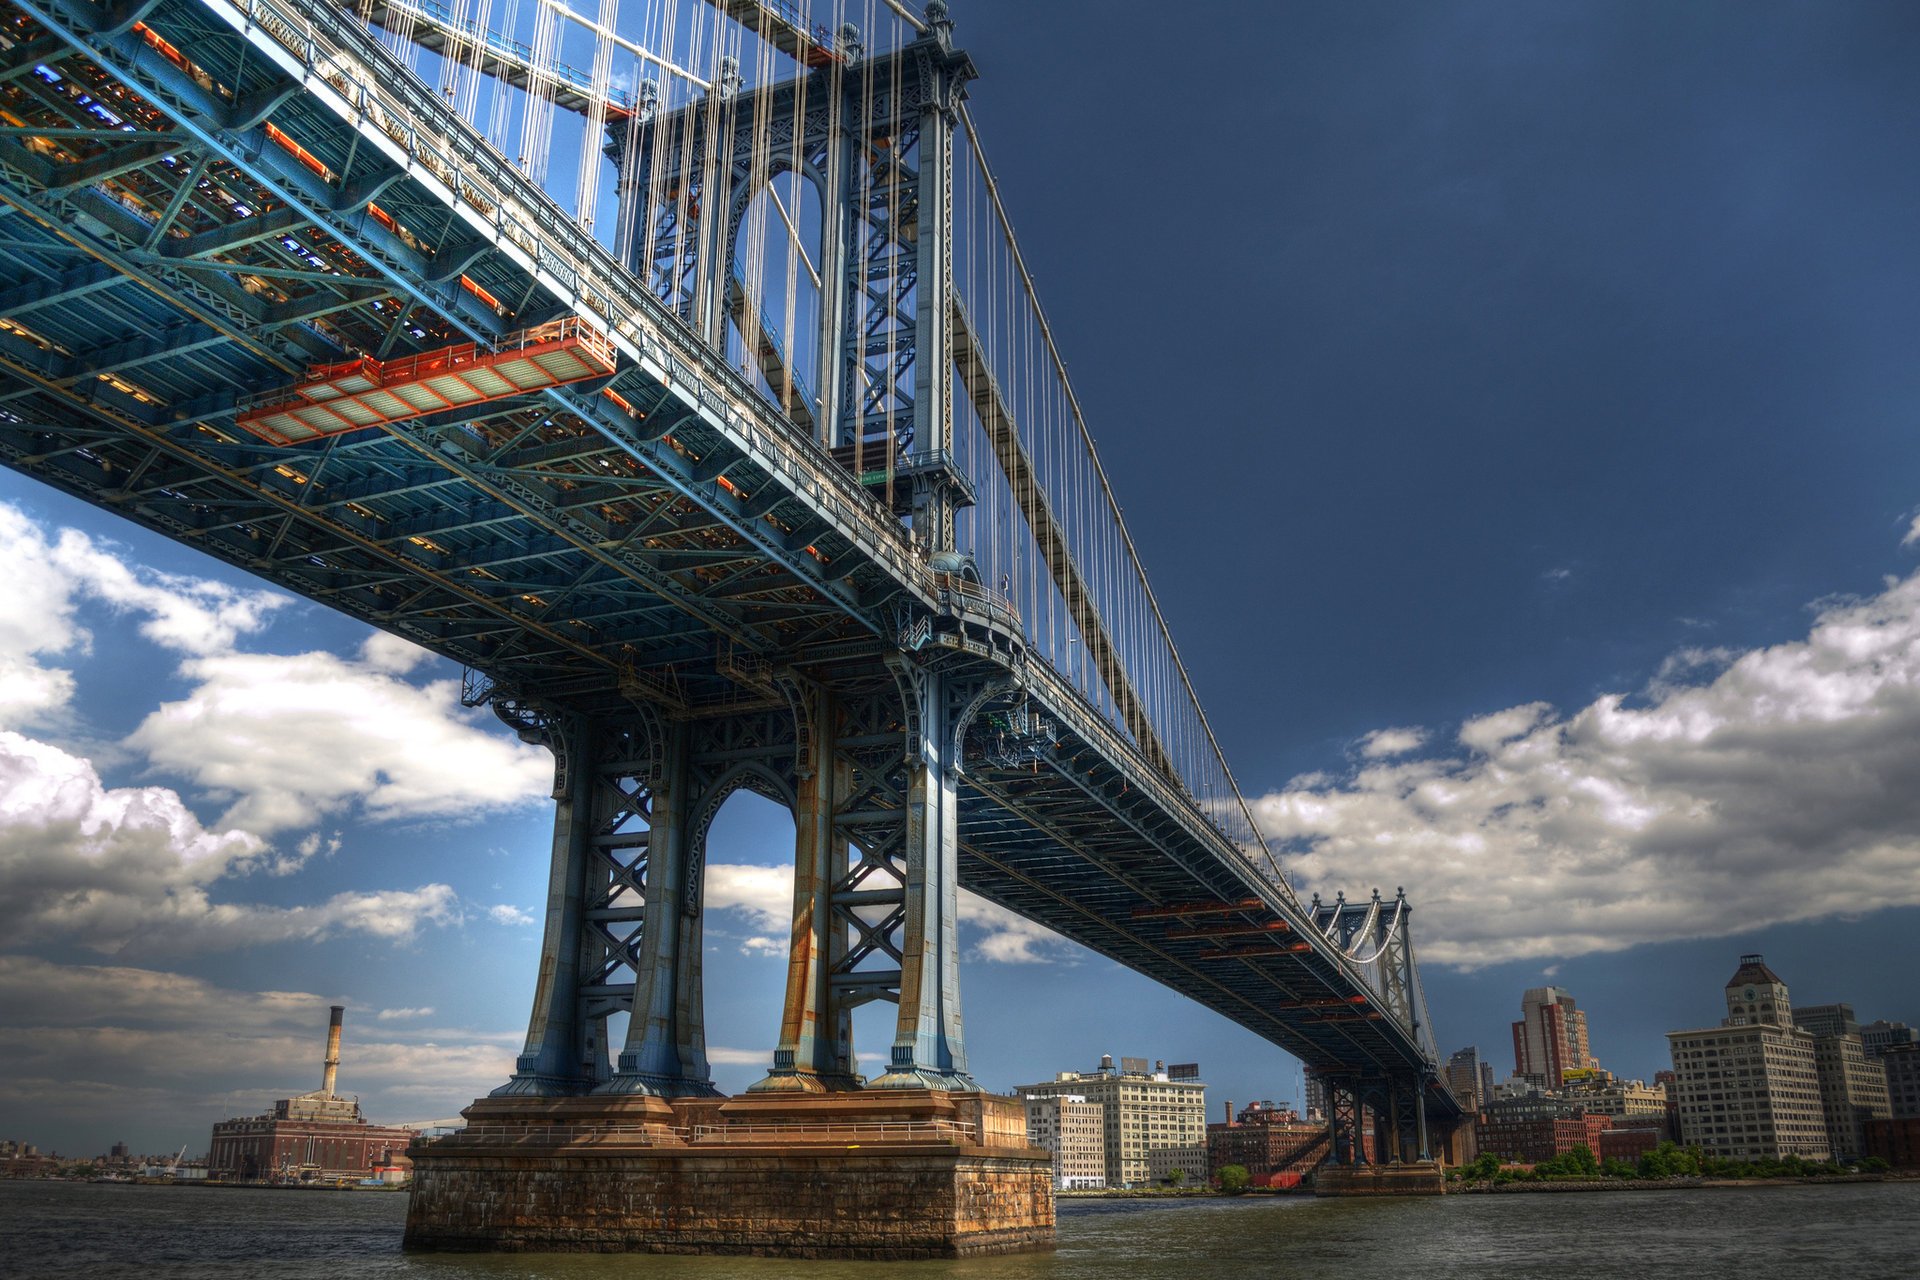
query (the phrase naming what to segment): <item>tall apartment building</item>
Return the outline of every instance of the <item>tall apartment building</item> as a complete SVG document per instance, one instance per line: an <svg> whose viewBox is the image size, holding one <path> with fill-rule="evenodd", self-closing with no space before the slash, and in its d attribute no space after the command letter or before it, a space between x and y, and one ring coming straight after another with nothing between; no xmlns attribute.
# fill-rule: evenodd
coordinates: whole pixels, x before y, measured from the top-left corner
<svg viewBox="0 0 1920 1280"><path fill-rule="evenodd" d="M1572 995L1556 986L1530 989L1523 994L1521 1019L1512 1024L1516 1066L1515 1074L1529 1078L1548 1088L1559 1088L1564 1071L1599 1068L1590 1050L1586 1015L1578 1009Z"/></svg>
<svg viewBox="0 0 1920 1280"><path fill-rule="evenodd" d="M1884 1071L1889 1097L1891 1117L1898 1120L1920 1118L1920 1043L1897 1044L1883 1052L1878 1059Z"/></svg>
<svg viewBox="0 0 1920 1280"><path fill-rule="evenodd" d="M1881 1019L1861 1027L1863 1045L1869 1055L1877 1057L1894 1047L1900 1045L1920 1044L1920 1031L1904 1023Z"/></svg>
<svg viewBox="0 0 1920 1280"><path fill-rule="evenodd" d="M1862 1159L1866 1150L1865 1133L1868 1122L1890 1117L1886 1072L1880 1060L1866 1053L1859 1024L1850 1005L1841 1003L1817 1006L1803 1006L1793 1011L1793 1023L1815 1036L1815 1056L1830 1145L1834 1158L1847 1161Z"/></svg>
<svg viewBox="0 0 1920 1280"><path fill-rule="evenodd" d="M1054 1081L1016 1087L1014 1092L1024 1099L1075 1096L1102 1107L1104 1177L1108 1188L1144 1186L1180 1170L1188 1183L1198 1185L1207 1175L1205 1084L1196 1079L1171 1079L1161 1063L1149 1070L1144 1059L1123 1058L1117 1070L1110 1056L1104 1056L1099 1069L1092 1072L1061 1072Z"/></svg>
<svg viewBox="0 0 1920 1280"><path fill-rule="evenodd" d="M1460 1049L1450 1056L1444 1072L1444 1082L1464 1109L1470 1114L1484 1108L1493 1095L1492 1065L1480 1057L1477 1046Z"/></svg>
<svg viewBox="0 0 1920 1280"><path fill-rule="evenodd" d="M1791 1155L1823 1160L1831 1156L1813 1035L1794 1024L1787 986L1758 954L1746 955L1725 989L1727 1017L1718 1028L1669 1032L1681 1142L1713 1156L1747 1159L1776 1158Z"/></svg>
<svg viewBox="0 0 1920 1280"><path fill-rule="evenodd" d="M1048 1096L1027 1096L1024 1101L1029 1142L1048 1150L1052 1156L1055 1190L1099 1189L1106 1186L1104 1139L1104 1107L1077 1094L1059 1094Z"/></svg>

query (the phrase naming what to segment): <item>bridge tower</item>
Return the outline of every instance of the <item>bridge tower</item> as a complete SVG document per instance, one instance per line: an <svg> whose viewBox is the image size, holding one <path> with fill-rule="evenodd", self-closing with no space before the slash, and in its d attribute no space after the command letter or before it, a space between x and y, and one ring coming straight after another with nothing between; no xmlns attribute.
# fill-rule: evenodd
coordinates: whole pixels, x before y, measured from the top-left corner
<svg viewBox="0 0 1920 1280"><path fill-rule="evenodd" d="M749 785L796 815L794 926L779 1046L757 1093L858 1089L975 1090L966 1062L958 986L958 780L965 727L1005 680L915 652L910 637L855 686L793 654L782 664L721 649L718 666L744 686L744 710L695 715L663 689L631 682L632 715L560 716L502 690L479 691L522 736L554 751L556 823L542 962L525 1051L499 1096L712 1095L701 1012L700 884L707 824L730 790ZM620 249L632 271L717 350L744 344L792 421L884 495L934 566L977 588L967 560L953 551L954 513L970 494L953 458L952 156L957 106L975 68L951 43L952 22L932 4L926 34L891 58L828 62L800 78L744 91L727 75L702 100L635 136L610 131L622 205ZM743 266L744 228L752 201L792 169L819 195L820 324L813 334L780 334ZM899 1005L887 1071L868 1082L855 1073L851 1011L875 999ZM755 136L769 116L794 135L773 147ZM605 1043L608 1018L629 1013L624 1045Z"/></svg>

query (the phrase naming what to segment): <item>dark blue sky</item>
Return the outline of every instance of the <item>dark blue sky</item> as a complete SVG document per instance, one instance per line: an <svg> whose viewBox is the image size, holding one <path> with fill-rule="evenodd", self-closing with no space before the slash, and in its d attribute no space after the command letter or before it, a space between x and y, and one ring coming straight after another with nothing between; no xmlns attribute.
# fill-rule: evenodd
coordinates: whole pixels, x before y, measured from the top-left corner
<svg viewBox="0 0 1920 1280"><path fill-rule="evenodd" d="M1556 3L1286 4L968 3L954 10L983 75L971 102L1142 552L1246 791L1270 790L1296 773L1339 768L1357 736L1391 724L1442 725L1538 698L1570 711L1606 691L1635 692L1683 645L1748 647L1806 636L1810 602L1913 570L1899 540L1920 497L1920 77L1920 9L1905 3ZM1741 947L1770 948L1798 996L1915 1018L1913 912L1574 960L1557 976L1594 1010L1596 1047L1637 1074L1665 1064L1660 1030L1717 1015L1718 993ZM1430 976L1442 1034L1511 1063L1504 1028L1540 964ZM1702 932L1722 932L1721 905L1701 900Z"/></svg>
<svg viewBox="0 0 1920 1280"><path fill-rule="evenodd" d="M1603 1064L1640 1076L1667 1065L1663 1032L1720 1016L1720 990L1739 953L1764 950L1800 1000L1920 1022L1920 8L1908 3L953 3L957 37L983 73L971 105L1138 546L1244 790L1288 822L1289 865L1319 885L1406 886L1430 960L1424 971L1443 1050L1476 1042L1502 1073L1524 987L1557 982L1590 1014ZM59 759L1 739L14 795L51 778L104 814L136 794L184 804L210 829L231 803L280 805L255 827L284 860L164 861L101 892L89 932L0 899L0 1136L160 1148L204 1135L206 1122L310 1085L328 999L347 1000L349 1080L379 1120L443 1116L499 1078L525 1024L542 904L547 824L539 762L441 763L393 744L426 733L448 761L509 738L451 709L447 667L361 650L366 631L312 605L243 618L249 582L7 472L0 507L17 617L0 614L0 673L72 671L75 690L38 717L4 721L59 747ZM970 922L962 985L974 1067L995 1088L1091 1064L1103 1053L1200 1061L1219 1099L1298 1099L1292 1063L1193 1005L1091 957L1034 942L1028 964L988 958L998 925ZM780 964L757 873L791 859L791 824L751 798L732 801L716 825L710 858L735 878L709 887L709 1039L727 1089L757 1077L776 1030ZM301 767L218 776L181 750L166 705L266 751L297 740L310 753ZM339 682L271 722L238 723L228 709L264 670L290 689L335 668ZM1543 702L1526 760L1461 727ZM183 599L229 620L157 639L147 627ZM57 549L60 528L79 528L140 581ZM1419 747L1373 751L1378 730L1418 727ZM1302 797L1347 815L1317 826L1287 806ZM89 633L36 642L62 608ZM365 910L361 894L399 894L391 912ZM885 1029L863 1021L857 1040L879 1050Z"/></svg>

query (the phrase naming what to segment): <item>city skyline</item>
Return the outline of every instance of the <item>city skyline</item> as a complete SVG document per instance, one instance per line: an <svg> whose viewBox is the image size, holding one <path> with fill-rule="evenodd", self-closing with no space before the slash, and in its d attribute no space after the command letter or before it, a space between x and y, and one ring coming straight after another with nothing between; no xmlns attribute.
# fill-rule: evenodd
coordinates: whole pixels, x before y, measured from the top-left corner
<svg viewBox="0 0 1920 1280"><path fill-rule="evenodd" d="M1913 115L1914 25L1870 5L1817 19L1774 5L1695 25L1650 8L1435 6L1382 22L1307 6L1233 11L1285 36L1269 49L1168 50L1169 71L1221 87L1222 103L1182 108L1112 88L1105 43L1154 20L1146 7L1065 4L1038 11L980 0L955 15L986 75L973 97L1029 248L1129 520L1242 783L1303 890L1408 891L1441 1053L1476 1044L1502 1077L1519 992L1548 984L1577 992L1603 1066L1651 1079L1671 1028L1706 1025L1727 956L1765 951L1806 1003L1850 1002L1864 1017L1920 1022L1912 980L1920 915L1920 679L1920 441L1909 358L1920 264L1904 215L1920 198L1895 122ZM504 1079L522 1036L545 888L547 760L457 701L458 670L8 473L0 477L0 536L15 585L0 612L0 926L0 1075L0 1133L48 1146L170 1148L214 1119L253 1112L309 1078L313 1010L350 1006L344 1087L383 1122L440 1119ZM981 903L966 907L962 993L976 1077L1000 1089L1110 1052L1206 1063L1213 1096L1300 1102L1292 1060L1214 1016ZM721 1086L737 1090L765 1071L778 1023L791 822L746 796L721 813L708 874L710 1035ZM1198 186L1220 205L1191 262L1161 277L1142 250ZM890 1036L867 1019L856 1043L873 1056ZM1272 149L1249 163L1232 117Z"/></svg>

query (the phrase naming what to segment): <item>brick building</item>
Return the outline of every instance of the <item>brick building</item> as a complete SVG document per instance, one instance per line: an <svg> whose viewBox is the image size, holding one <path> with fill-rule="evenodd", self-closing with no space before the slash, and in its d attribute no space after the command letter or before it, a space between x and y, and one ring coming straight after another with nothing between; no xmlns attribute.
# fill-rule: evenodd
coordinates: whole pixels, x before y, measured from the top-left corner
<svg viewBox="0 0 1920 1280"><path fill-rule="evenodd" d="M1577 1113L1554 1115L1503 1115L1497 1110L1483 1115L1476 1125L1476 1141L1481 1154L1490 1153L1510 1162L1532 1164L1555 1158L1583 1144L1598 1155L1601 1145L1601 1136L1612 1124L1611 1118Z"/></svg>
<svg viewBox="0 0 1920 1280"><path fill-rule="evenodd" d="M1549 1089L1560 1087L1565 1071L1596 1069L1600 1065L1590 1052L1587 1019L1569 993L1555 986L1525 990L1522 1002L1522 1019L1512 1024L1515 1058L1515 1074Z"/></svg>
<svg viewBox="0 0 1920 1280"><path fill-rule="evenodd" d="M411 1168L406 1152L415 1134L409 1129L369 1125L363 1118L358 1101L335 1094L343 1008L334 1006L331 1015L322 1090L277 1101L272 1111L257 1116L236 1118L214 1124L207 1176L217 1180L273 1182L355 1180L382 1175L380 1171Z"/></svg>
<svg viewBox="0 0 1920 1280"><path fill-rule="evenodd" d="M1867 1122L1864 1135L1865 1156L1883 1158L1896 1168L1920 1169L1920 1116L1900 1119L1886 1119Z"/></svg>
<svg viewBox="0 0 1920 1280"><path fill-rule="evenodd" d="M1309 1122L1291 1108L1276 1107L1270 1102L1256 1102L1241 1110L1236 1118L1207 1125L1208 1171L1212 1178L1225 1166L1238 1165L1247 1169L1253 1186L1292 1186L1321 1163L1329 1153L1329 1130L1325 1122Z"/></svg>
<svg viewBox="0 0 1920 1280"><path fill-rule="evenodd" d="M1920 1118L1920 1043L1897 1043L1884 1048L1877 1059L1883 1069L1890 1103L1891 1119Z"/></svg>

